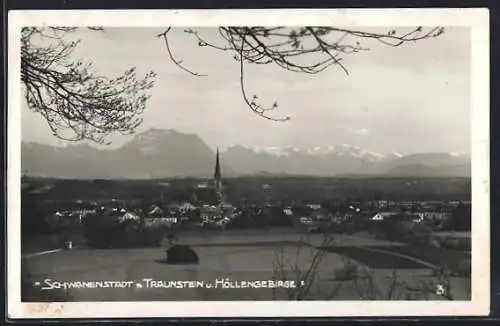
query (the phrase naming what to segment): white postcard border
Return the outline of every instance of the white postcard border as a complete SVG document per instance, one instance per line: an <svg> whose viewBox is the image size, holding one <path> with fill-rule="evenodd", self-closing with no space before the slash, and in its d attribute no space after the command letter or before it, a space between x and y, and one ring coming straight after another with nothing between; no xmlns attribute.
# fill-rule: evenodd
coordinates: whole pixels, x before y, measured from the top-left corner
<svg viewBox="0 0 500 326"><path fill-rule="evenodd" d="M490 297L490 254L489 135L489 13L486 8L470 9L357 9L257 10L135 10L9 11L8 40L9 49L8 56L8 147L7 196L8 214L7 218L8 248L8 318L120 318L173 317L317 317L412 316L485 315L489 313ZM59 303L24 303L20 301L21 264L20 236L21 116L20 45L20 30L22 26L41 26L45 25L74 26L135 27L248 25L271 26L333 25L342 26L388 26L387 21L392 26L462 26L471 28L472 110L472 245L472 301L436 301L422 302L416 301L289 301L149 302L81 302Z"/></svg>

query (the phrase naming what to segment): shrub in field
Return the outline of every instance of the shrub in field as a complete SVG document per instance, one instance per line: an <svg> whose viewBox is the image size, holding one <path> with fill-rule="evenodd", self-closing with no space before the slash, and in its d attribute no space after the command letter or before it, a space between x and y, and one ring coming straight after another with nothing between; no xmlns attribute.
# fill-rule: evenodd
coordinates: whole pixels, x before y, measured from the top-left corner
<svg viewBox="0 0 500 326"><path fill-rule="evenodd" d="M416 223L412 221L396 221L389 219L382 221L378 222L378 233L383 235L386 240L393 241L400 241L425 246L429 245L432 240L432 229L425 225L426 224Z"/></svg>
<svg viewBox="0 0 500 326"><path fill-rule="evenodd" d="M160 227L141 227L135 235L138 236L138 242L144 246L157 246L161 245L161 241L163 237L164 233L164 229Z"/></svg>
<svg viewBox="0 0 500 326"><path fill-rule="evenodd" d="M110 248L115 241L116 238L118 238L118 234L119 230L118 230L117 226L111 226L105 225L107 226L95 226L89 227L85 229L85 237L89 246L99 248Z"/></svg>
<svg viewBox="0 0 500 326"><path fill-rule="evenodd" d="M94 215L86 219L84 226L84 233L89 246L100 248L142 247L159 246L163 237L163 228L160 226L147 226L135 221L130 221L120 222L108 217Z"/></svg>
<svg viewBox="0 0 500 326"><path fill-rule="evenodd" d="M370 224L368 220L363 216L355 216L353 219L346 224L346 233L350 234L358 232L367 231L371 230L370 229Z"/></svg>
<svg viewBox="0 0 500 326"><path fill-rule="evenodd" d="M89 245L95 245L99 247L103 246L110 241L110 237L113 235L109 233L113 230L114 222L104 216L100 216L99 214L89 214L85 220L83 224L83 232L86 239Z"/></svg>
<svg viewBox="0 0 500 326"><path fill-rule="evenodd" d="M155 227L149 226L149 227L138 225L129 224L127 225L120 225L113 238L112 247L118 248L141 247L154 247L159 246L163 236L163 230L159 227Z"/></svg>
<svg viewBox="0 0 500 326"><path fill-rule="evenodd" d="M175 245L166 250L167 257L166 262L168 264L199 264L199 257L193 249L188 246L179 245Z"/></svg>
<svg viewBox="0 0 500 326"><path fill-rule="evenodd" d="M432 241L432 230L427 226L423 224L408 222L409 224L405 226L401 231L404 232L403 237L406 241L412 244L424 246L429 246Z"/></svg>
<svg viewBox="0 0 500 326"><path fill-rule="evenodd" d="M40 206L37 196L33 193L29 191L31 189L22 189L21 212L21 231L25 234L34 234L47 233L50 231L48 225L43 217L47 213Z"/></svg>
<svg viewBox="0 0 500 326"><path fill-rule="evenodd" d="M375 234L381 235L386 239L390 241L395 241L400 240L404 232L405 225L398 221L394 221L390 219L386 219L375 224L376 228Z"/></svg>
<svg viewBox="0 0 500 326"><path fill-rule="evenodd" d="M459 231L471 231L471 205L467 205L460 203L456 209L452 213L450 217L444 224L444 229L448 230Z"/></svg>

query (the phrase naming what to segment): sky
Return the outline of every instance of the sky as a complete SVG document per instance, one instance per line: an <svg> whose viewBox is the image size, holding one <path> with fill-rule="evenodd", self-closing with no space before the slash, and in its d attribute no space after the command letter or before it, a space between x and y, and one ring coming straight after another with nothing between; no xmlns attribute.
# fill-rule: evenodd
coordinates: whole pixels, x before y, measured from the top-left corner
<svg viewBox="0 0 500 326"><path fill-rule="evenodd" d="M176 130L180 132L198 134L212 149L218 146L223 149L235 144L258 147L275 147L292 146L300 148L329 145L348 144L381 153L397 152L405 154L427 152L470 152L470 30L466 28L446 28L445 33L437 38L391 47L372 40L358 40L371 50L345 56L343 61L349 71L349 76L334 66L317 75L293 73L272 65L247 66L245 77L246 89L249 94L258 94L260 101L265 104L279 103L279 108L271 114L277 117L289 116L291 120L284 122L269 121L251 112L244 102L240 91L239 76L239 64L232 58L233 54L197 46L197 42L181 28L172 31L170 43L177 58L182 59L185 66L207 76L197 77L184 72L171 62L161 39L154 36L165 30L161 28L107 28L103 33L84 29L73 33L70 37L82 39L73 57L93 61L97 74L109 77L118 76L130 67L135 67L140 75L152 70L158 74L138 132L154 128ZM59 145L65 144L53 136L44 120L22 103L22 140ZM113 142L109 147L119 147L134 136L115 135L107 138ZM200 34L216 41L216 28L202 28Z"/></svg>

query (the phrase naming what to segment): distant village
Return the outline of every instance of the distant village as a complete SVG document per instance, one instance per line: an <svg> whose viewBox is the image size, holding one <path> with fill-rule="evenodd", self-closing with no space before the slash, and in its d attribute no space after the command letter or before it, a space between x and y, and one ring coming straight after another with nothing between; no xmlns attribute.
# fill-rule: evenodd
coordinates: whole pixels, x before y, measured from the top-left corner
<svg viewBox="0 0 500 326"><path fill-rule="evenodd" d="M48 229L72 228L84 224L87 217L93 215L107 221L116 223L133 222L146 226L162 226L168 229L176 228L181 229L205 228L212 229L288 227L297 226L312 232L320 232L325 229L332 229L358 225L385 220L395 220L426 225L436 232L446 228L446 223L454 212L460 207L470 207L470 202L448 201L405 201L399 202L383 200L341 202L297 203L269 202L261 206L250 204L236 207L226 201L218 151L217 153L213 183L200 182L193 190L190 200L181 202L152 204L147 207L135 207L129 202L112 199L111 203L89 202L90 209L68 210L57 211L44 217ZM271 187L263 183L262 188Z"/></svg>
<svg viewBox="0 0 500 326"><path fill-rule="evenodd" d="M187 202L186 203L172 204L162 207L153 204L147 212L140 209L130 209L118 204L114 207L101 206L95 209L57 211L52 215L46 216L46 221L49 226L55 228L67 226L76 226L84 223L86 217L90 214L99 214L104 219L110 219L118 222L133 221L149 226L160 225L171 227L178 225L187 225L195 227L224 229L233 227L258 226L290 226L300 224L306 226L312 231L326 225L340 225L358 219L369 221L380 221L388 219L404 219L411 222L431 225L435 231L441 229L454 210L461 204L466 205L471 204L466 202L452 202L444 203L440 202L400 203L394 203L390 206L384 202L352 203L346 208L341 206L318 204L306 204L302 206L283 206L279 204L267 204L263 207L252 205L245 207L235 207L230 204L212 205L205 204L197 205ZM247 223L243 222L237 223L242 219L248 219Z"/></svg>

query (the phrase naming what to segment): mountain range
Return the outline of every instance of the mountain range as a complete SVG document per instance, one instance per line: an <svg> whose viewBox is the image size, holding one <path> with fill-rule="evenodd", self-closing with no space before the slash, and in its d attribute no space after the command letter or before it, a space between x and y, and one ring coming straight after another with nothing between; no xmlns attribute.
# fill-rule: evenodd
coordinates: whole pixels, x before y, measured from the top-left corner
<svg viewBox="0 0 500 326"><path fill-rule="evenodd" d="M171 130L152 129L135 135L133 139L118 149L100 149L84 144L70 145L65 147L23 142L21 150L22 168L25 174L33 176L63 178L94 179L136 179L182 177L211 177L214 171L215 153L198 135L186 134ZM428 153L405 155L394 153L384 155L346 144L338 145L319 146L308 149L300 149L292 147L279 148L275 147L257 148L235 145L220 153L221 168L224 176L259 175L308 175L312 176L367 175L434 177L470 176L470 156L465 154L445 153Z"/></svg>

